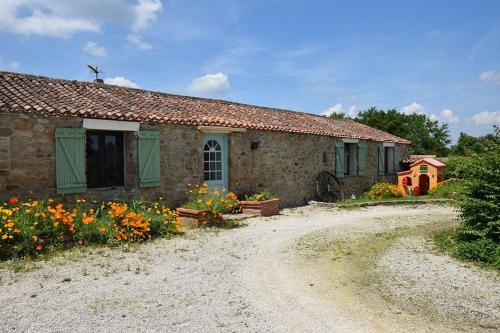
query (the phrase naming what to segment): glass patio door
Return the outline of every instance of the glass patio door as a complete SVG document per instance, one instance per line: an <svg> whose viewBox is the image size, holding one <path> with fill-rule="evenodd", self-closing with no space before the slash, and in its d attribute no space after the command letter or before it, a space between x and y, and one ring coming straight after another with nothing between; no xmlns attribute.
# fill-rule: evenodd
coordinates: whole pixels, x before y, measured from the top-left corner
<svg viewBox="0 0 500 333"><path fill-rule="evenodd" d="M227 134L205 133L203 143L203 164L204 182L207 183L210 191L228 189L228 139Z"/></svg>

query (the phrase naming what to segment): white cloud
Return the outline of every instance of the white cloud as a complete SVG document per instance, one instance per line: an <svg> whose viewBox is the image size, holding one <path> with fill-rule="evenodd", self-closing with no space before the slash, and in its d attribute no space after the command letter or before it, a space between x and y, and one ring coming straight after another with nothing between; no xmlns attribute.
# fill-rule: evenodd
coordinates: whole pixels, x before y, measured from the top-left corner
<svg viewBox="0 0 500 333"><path fill-rule="evenodd" d="M127 41L132 44L136 46L139 50L150 50L154 47L152 45L146 42L142 41L142 39L140 36L133 34L129 34L127 37Z"/></svg>
<svg viewBox="0 0 500 333"><path fill-rule="evenodd" d="M321 115L329 117L333 114L345 114L351 118L355 118L356 117L358 113L357 106L355 105L350 106L348 110L344 109L343 104L339 103L335 105L322 112Z"/></svg>
<svg viewBox="0 0 500 333"><path fill-rule="evenodd" d="M485 82L500 83L500 72L494 71L488 71L481 73L479 77L480 80Z"/></svg>
<svg viewBox="0 0 500 333"><path fill-rule="evenodd" d="M323 112L322 111L321 115L329 117L330 116L333 114L341 114L344 112L343 107L341 103L339 103L334 106L329 108Z"/></svg>
<svg viewBox="0 0 500 333"><path fill-rule="evenodd" d="M438 121L439 117L434 114L432 114L428 117L433 121Z"/></svg>
<svg viewBox="0 0 500 333"><path fill-rule="evenodd" d="M94 56L101 57L106 57L106 50L103 46L99 46L97 43L93 42L87 42L84 47L83 50L88 53Z"/></svg>
<svg viewBox="0 0 500 333"><path fill-rule="evenodd" d="M31 0L33 1L23 0L4 0L0 2L0 30L4 30L23 35L37 35L57 37L68 37L75 33L84 31L91 32L98 32L100 28L98 24L92 20L78 17L68 17L56 14L51 6L51 1ZM28 14L22 15L26 10Z"/></svg>
<svg viewBox="0 0 500 333"><path fill-rule="evenodd" d="M120 86L132 88L139 88L139 86L135 83L122 76L117 76L113 78L108 78L103 81L107 84Z"/></svg>
<svg viewBox="0 0 500 333"><path fill-rule="evenodd" d="M349 109L347 115L353 118L355 118L357 116L358 112L357 106L356 105L352 105Z"/></svg>
<svg viewBox="0 0 500 333"><path fill-rule="evenodd" d="M155 20L156 22L157 15L163 8L162 2L159 0L138 0L137 4L133 7L134 15L134 21L131 28L133 32L137 32L146 30Z"/></svg>
<svg viewBox="0 0 500 333"><path fill-rule="evenodd" d="M229 80L228 76L224 74L219 72L214 74L208 74L201 77L195 79L189 84L188 89L193 92L200 93L213 93L225 91L229 88Z"/></svg>
<svg viewBox="0 0 500 333"><path fill-rule="evenodd" d="M19 64L18 62L14 60L7 64L4 63L1 55L0 57L0 70L8 70L15 71L19 68Z"/></svg>
<svg viewBox="0 0 500 333"><path fill-rule="evenodd" d="M449 110L450 109L446 109L441 111L441 117L447 122L451 124L455 124L458 123L459 119L454 115L453 111Z"/></svg>
<svg viewBox="0 0 500 333"><path fill-rule="evenodd" d="M411 104L403 107L400 111L402 113L407 115L412 114L424 114L424 110L423 106L416 102L415 102Z"/></svg>
<svg viewBox="0 0 500 333"><path fill-rule="evenodd" d="M487 125L500 124L500 112L494 112L484 111L473 116L472 119L476 124L481 125Z"/></svg>

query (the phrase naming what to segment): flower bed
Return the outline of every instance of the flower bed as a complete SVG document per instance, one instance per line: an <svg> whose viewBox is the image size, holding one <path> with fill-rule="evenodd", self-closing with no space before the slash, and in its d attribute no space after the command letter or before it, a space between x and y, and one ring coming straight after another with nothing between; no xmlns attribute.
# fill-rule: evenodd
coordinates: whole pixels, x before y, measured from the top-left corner
<svg viewBox="0 0 500 333"><path fill-rule="evenodd" d="M263 191L263 192L244 197L246 200L238 202L241 208L243 213L256 214L263 216L270 216L275 215L279 213L280 199L274 197L271 193L267 191Z"/></svg>
<svg viewBox="0 0 500 333"><path fill-rule="evenodd" d="M9 203L5 203L0 209L0 259L5 259L11 257L19 257L25 255L37 255L59 246L69 247L87 244L107 244L131 241L142 241L178 231L179 224L178 215L166 207L159 204L140 201L134 201L130 203L110 202L92 207L83 199L79 199L72 207L67 207L52 200L45 201L29 200L21 203L17 198L12 198Z"/></svg>
<svg viewBox="0 0 500 333"><path fill-rule="evenodd" d="M188 200L182 207L175 209L180 218L181 224L184 228L190 228L204 226L218 226L222 221L223 214L232 213L239 211L237 196L234 193L225 191L225 189L210 192L206 183L198 186L190 186L187 194L188 196Z"/></svg>

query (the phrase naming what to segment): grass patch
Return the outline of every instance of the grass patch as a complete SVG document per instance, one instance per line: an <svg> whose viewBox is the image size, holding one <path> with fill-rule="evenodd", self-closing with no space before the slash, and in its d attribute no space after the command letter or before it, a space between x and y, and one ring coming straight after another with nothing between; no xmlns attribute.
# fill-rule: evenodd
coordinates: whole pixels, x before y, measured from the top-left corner
<svg viewBox="0 0 500 333"><path fill-rule="evenodd" d="M458 200L463 195L465 183L463 179L451 179L429 192L428 197L431 198L441 198Z"/></svg>

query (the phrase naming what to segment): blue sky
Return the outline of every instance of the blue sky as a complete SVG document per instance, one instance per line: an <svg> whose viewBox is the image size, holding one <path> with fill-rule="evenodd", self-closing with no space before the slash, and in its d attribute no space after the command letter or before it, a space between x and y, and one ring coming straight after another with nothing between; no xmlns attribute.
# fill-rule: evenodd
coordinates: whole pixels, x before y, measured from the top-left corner
<svg viewBox="0 0 500 333"><path fill-rule="evenodd" d="M106 70L102 75L106 82L174 93L224 99L315 113L342 112L353 114L368 107L395 108L403 112L423 112L449 125L454 140L461 130L475 135L491 132L492 124L500 124L500 1L393 1L209 0L1 0L0 5L0 69L78 80L92 80L93 76L86 70L86 64L97 64Z"/></svg>

